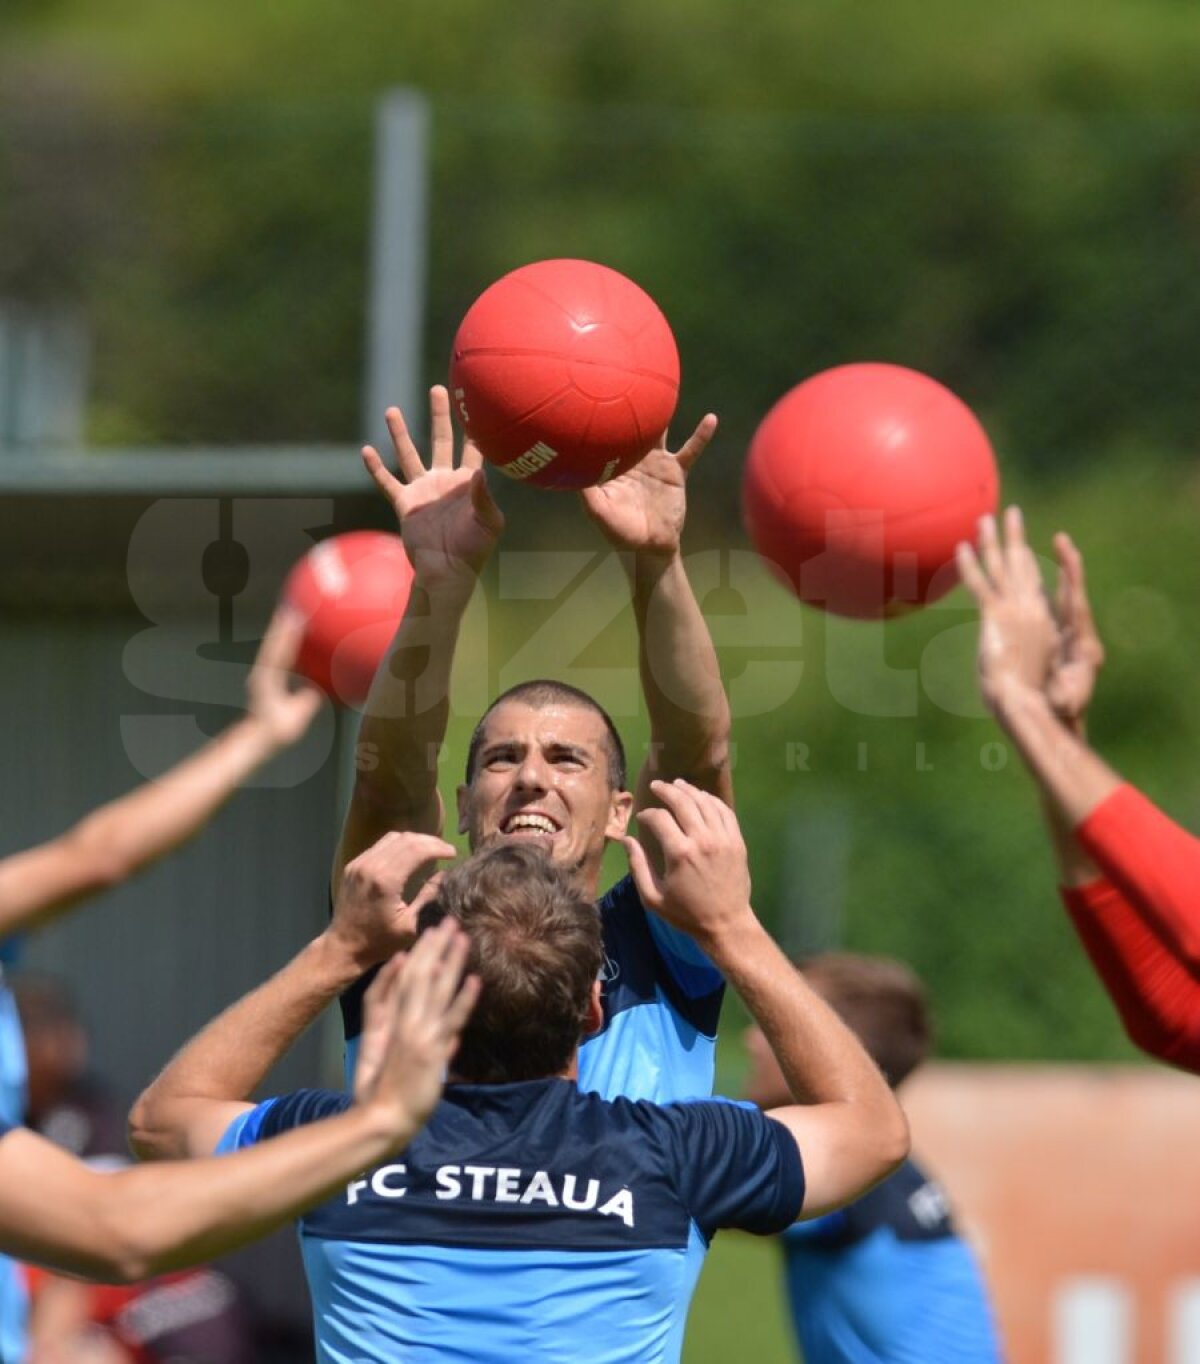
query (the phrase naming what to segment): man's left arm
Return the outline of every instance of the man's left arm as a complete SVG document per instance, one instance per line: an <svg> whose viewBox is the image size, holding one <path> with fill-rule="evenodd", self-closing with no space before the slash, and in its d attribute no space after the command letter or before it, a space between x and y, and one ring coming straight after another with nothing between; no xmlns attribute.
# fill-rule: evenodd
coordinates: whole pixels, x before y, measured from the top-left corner
<svg viewBox="0 0 1200 1364"><path fill-rule="evenodd" d="M717 419L709 413L676 454L667 450L665 441L628 472L610 482L584 490L582 496L588 512L620 554L628 575L639 639L639 669L650 722L650 749L637 783L635 810L651 805L650 782L681 778L731 804L730 713L714 644L687 576L680 545L686 514L686 477L716 431Z"/></svg>

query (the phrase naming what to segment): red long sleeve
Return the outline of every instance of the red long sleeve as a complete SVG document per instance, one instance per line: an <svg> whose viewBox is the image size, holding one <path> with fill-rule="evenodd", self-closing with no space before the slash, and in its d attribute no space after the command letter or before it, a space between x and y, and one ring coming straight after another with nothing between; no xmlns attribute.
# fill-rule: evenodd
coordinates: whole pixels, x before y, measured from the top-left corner
<svg viewBox="0 0 1200 1364"><path fill-rule="evenodd" d="M1200 841L1175 823L1137 790L1126 783L1100 804L1075 830L1080 845L1155 932L1180 960L1200 969Z"/></svg>
<svg viewBox="0 0 1200 1364"><path fill-rule="evenodd" d="M1200 981L1144 919L1123 892L1107 880L1098 880L1080 888L1061 888L1062 897L1083 945L1117 1009L1130 1040L1147 1053L1178 1067L1200 1073Z"/></svg>

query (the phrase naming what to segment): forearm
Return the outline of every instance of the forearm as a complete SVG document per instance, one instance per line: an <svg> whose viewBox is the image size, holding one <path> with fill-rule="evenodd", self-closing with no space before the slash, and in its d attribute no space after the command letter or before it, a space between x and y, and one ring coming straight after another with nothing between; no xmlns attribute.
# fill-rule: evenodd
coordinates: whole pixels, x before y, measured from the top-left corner
<svg viewBox="0 0 1200 1364"><path fill-rule="evenodd" d="M247 715L160 778L147 783L91 813L60 838L0 862L0 935L40 926L82 898L116 885L175 848L202 828L229 797L254 772L278 751L278 744L262 723Z"/></svg>
<svg viewBox="0 0 1200 1364"><path fill-rule="evenodd" d="M1109 880L1115 884L1174 953L1194 969L1200 968L1200 841L1177 824L1132 786L1120 785L1082 820L1076 830L1076 839Z"/></svg>
<svg viewBox="0 0 1200 1364"><path fill-rule="evenodd" d="M331 1196L357 1173L407 1144L418 1128L414 1121L398 1122L392 1114L357 1106L341 1115L320 1121L229 1156L133 1168L111 1173L90 1172L28 1133L10 1134L4 1143L4 1176L0 1193L0 1239L22 1256L82 1275L130 1280L211 1258L259 1236L299 1212ZM47 1178L55 1177L56 1197L45 1198Z"/></svg>
<svg viewBox="0 0 1200 1364"><path fill-rule="evenodd" d="M1057 717L1043 694L1014 686L998 703L996 719L1017 748L1022 760L1036 783L1049 810L1068 827L1073 829L1121 784L1121 780L1088 745L1082 736Z"/></svg>
<svg viewBox="0 0 1200 1364"><path fill-rule="evenodd" d="M440 806L437 795L438 755L448 724L450 679L461 625L470 600L470 580L426 586L418 575L412 587L409 604L386 661L378 669L369 694L359 732L358 773L341 859L344 864L389 828L408 828L438 833Z"/></svg>
<svg viewBox="0 0 1200 1364"><path fill-rule="evenodd" d="M890 1094L878 1071L850 1029L808 985L756 917L749 918L734 932L724 933L720 939L709 938L701 945L734 987L766 1037L795 1099L803 1104L890 1102Z"/></svg>
<svg viewBox="0 0 1200 1364"><path fill-rule="evenodd" d="M1059 884L1065 888L1084 886L1098 879L1101 875L1099 868L1083 849L1075 835L1074 828L1068 821L1060 808L1044 796L1041 800L1042 814L1055 862Z"/></svg>
<svg viewBox="0 0 1200 1364"><path fill-rule="evenodd" d="M810 1217L846 1203L889 1174L907 1156L909 1145L907 1122L886 1082L854 1034L810 988L758 922L745 924L727 944L709 941L705 946L738 991L771 1046L796 1104L771 1110L769 1115L789 1129L801 1153L806 1173L805 1214Z"/></svg>
<svg viewBox="0 0 1200 1364"><path fill-rule="evenodd" d="M643 774L643 784L653 777L685 779L731 803L730 752L730 712L712 639L678 553L668 556L645 553L630 556L627 561L639 638L639 667L651 728L651 749Z"/></svg>
<svg viewBox="0 0 1200 1364"><path fill-rule="evenodd" d="M282 971L224 1011L181 1050L141 1095L130 1114L131 1144L142 1158L160 1159L188 1154L206 1154L214 1145L217 1134L207 1125L193 1126L193 1116L217 1103L248 1100L273 1066L333 999L362 973L366 966L346 952L329 931L308 944Z"/></svg>
<svg viewBox="0 0 1200 1364"><path fill-rule="evenodd" d="M1085 885L1063 888L1062 897L1078 936L1118 1012L1130 1040L1149 1055L1192 1071L1200 1070L1200 980L1168 947L1115 885L1099 879Z"/></svg>
<svg viewBox="0 0 1200 1364"><path fill-rule="evenodd" d="M1061 807L1045 791L1039 791L1041 811L1055 863L1060 886L1065 889L1085 886L1097 880L1101 875L1099 868L1083 849L1075 835L1074 825L1069 821ZM1079 741L1085 741L1083 719L1062 722Z"/></svg>

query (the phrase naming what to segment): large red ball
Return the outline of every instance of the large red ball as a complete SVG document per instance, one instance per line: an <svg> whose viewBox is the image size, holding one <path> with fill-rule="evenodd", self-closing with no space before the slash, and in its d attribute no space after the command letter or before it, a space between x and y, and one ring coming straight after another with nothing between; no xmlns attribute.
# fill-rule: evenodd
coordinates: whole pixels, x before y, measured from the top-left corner
<svg viewBox="0 0 1200 1364"><path fill-rule="evenodd" d="M365 699L378 666L386 654L408 602L413 572L399 536L375 531L354 531L326 539L307 552L292 569L283 587L283 599L303 613L307 625L295 668L336 700L348 705L358 705Z"/></svg>
<svg viewBox="0 0 1200 1364"><path fill-rule="evenodd" d="M978 517L997 508L998 478L992 447L978 420L959 398L928 376L900 366L872 363L844 365L818 374L789 391L767 414L753 438L744 474L743 503L746 526L758 551L802 600L842 615L861 618L891 617L935 600L955 585L954 548L960 540L974 541Z"/></svg>
<svg viewBox="0 0 1200 1364"><path fill-rule="evenodd" d="M454 339L449 386L461 423L487 459L510 476L545 488L574 489L602 482L632 467L657 443L675 411L680 377L678 351L669 325L655 302L636 284L613 269L585 260L562 259L537 262L514 270L489 287L468 310Z"/></svg>

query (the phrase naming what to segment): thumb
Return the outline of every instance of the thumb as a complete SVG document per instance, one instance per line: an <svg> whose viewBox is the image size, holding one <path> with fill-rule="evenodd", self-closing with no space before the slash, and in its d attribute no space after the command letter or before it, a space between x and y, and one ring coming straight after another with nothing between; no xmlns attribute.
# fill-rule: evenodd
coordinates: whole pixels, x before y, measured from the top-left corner
<svg viewBox="0 0 1200 1364"><path fill-rule="evenodd" d="M632 876L640 897L644 905L655 910L660 909L664 902L661 882L651 866L644 848L636 838L626 835L621 840L628 856Z"/></svg>
<svg viewBox="0 0 1200 1364"><path fill-rule="evenodd" d="M677 461L684 472L688 471L707 447L716 431L718 420L715 414L709 413L704 416L692 434L676 455ZM662 444L666 444L666 433Z"/></svg>
<svg viewBox="0 0 1200 1364"><path fill-rule="evenodd" d="M504 518L492 496L483 469L476 469L470 484L470 496L473 510L480 523L490 530L497 532L503 528Z"/></svg>

